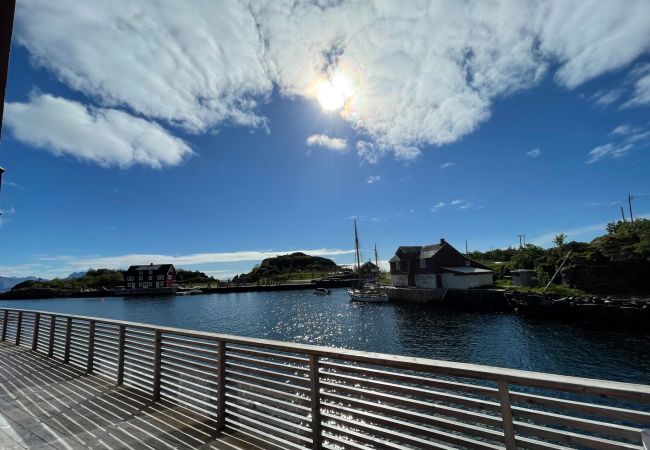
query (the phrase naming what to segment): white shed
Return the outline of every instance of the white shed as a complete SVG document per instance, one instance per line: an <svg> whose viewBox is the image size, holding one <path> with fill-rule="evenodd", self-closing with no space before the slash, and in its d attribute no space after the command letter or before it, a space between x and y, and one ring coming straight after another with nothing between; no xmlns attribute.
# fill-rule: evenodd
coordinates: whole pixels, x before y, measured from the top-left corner
<svg viewBox="0 0 650 450"><path fill-rule="evenodd" d="M491 270L473 267L466 267L442 267L442 284L444 288L459 289L466 289L493 285L493 273Z"/></svg>

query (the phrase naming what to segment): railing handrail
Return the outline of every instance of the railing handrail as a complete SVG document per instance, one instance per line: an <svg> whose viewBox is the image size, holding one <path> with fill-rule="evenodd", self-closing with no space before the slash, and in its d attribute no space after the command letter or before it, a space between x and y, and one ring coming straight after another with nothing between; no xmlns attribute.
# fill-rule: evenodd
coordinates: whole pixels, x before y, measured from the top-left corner
<svg viewBox="0 0 650 450"><path fill-rule="evenodd" d="M529 371L466 363L364 351L247 337L134 322L96 317L75 315L50 311L8 308L2 307L0 311L30 313L103 323L144 329L156 332L179 334L184 336L225 342L230 344L249 345L288 352L332 358L343 358L350 361L400 369L416 370L439 374L458 376L482 380L504 381L518 385L541 388L549 388L571 392L627 400L632 400L650 403L650 385L639 384Z"/></svg>

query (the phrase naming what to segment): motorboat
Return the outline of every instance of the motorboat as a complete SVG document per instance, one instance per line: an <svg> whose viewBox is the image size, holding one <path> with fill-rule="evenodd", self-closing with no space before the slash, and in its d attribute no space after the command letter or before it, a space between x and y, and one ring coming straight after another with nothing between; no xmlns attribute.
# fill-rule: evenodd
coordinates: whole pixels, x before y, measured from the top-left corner
<svg viewBox="0 0 650 450"><path fill-rule="evenodd" d="M331 295L331 291L329 289L323 288L317 288L313 290L313 294L316 295Z"/></svg>

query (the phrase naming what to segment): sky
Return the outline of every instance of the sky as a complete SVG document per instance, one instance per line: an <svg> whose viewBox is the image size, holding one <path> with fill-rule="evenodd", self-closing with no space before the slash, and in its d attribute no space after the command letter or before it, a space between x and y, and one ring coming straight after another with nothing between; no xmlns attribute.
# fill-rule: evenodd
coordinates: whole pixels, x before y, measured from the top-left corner
<svg viewBox="0 0 650 450"><path fill-rule="evenodd" d="M444 238L462 251L517 246L522 233L528 243L549 247L555 234L566 233L570 240L590 240L603 233L607 222L621 218L621 205L629 216L627 195L650 195L650 1L567 1L236 1L230 2L21 0L17 5L0 150L0 165L6 169L0 199L0 276L62 277L91 268L126 268L129 264L166 263L224 278L246 271L265 257L297 251L329 257L342 264L353 263L353 219L357 218L364 259L369 258L376 243L382 261L390 258L398 245L424 245ZM634 216L650 217L650 197L633 199Z"/></svg>

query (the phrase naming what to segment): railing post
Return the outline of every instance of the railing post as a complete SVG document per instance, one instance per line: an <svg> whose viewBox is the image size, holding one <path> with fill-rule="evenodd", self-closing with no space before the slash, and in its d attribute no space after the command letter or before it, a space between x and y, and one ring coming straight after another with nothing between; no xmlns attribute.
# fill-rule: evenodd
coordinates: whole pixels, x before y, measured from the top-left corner
<svg viewBox="0 0 650 450"><path fill-rule="evenodd" d="M15 344L17 347L20 343L21 332L22 324L22 311L18 311L18 317L17 321L16 330Z"/></svg>
<svg viewBox="0 0 650 450"><path fill-rule="evenodd" d="M225 426L226 402L226 395L225 391L226 387L226 345L225 341L221 340L218 343L218 386L217 419L216 431L219 432L224 430Z"/></svg>
<svg viewBox="0 0 650 450"><path fill-rule="evenodd" d="M319 371L318 356L312 353L309 358L309 375L311 399L311 417L312 439L312 448L320 450L322 446L321 419L320 408L320 388Z"/></svg>
<svg viewBox="0 0 650 450"><path fill-rule="evenodd" d="M498 394L500 402L501 415L505 441L505 446L507 450L515 450L516 447L513 422L508 384L505 380L498 380Z"/></svg>
<svg viewBox="0 0 650 450"><path fill-rule="evenodd" d="M86 371L88 374L92 373L94 368L94 349L95 331L95 327L96 323L93 319L89 321L88 342L87 362Z"/></svg>
<svg viewBox="0 0 650 450"><path fill-rule="evenodd" d="M68 317L70 318L67 318L66 329L65 345L64 354L64 363L67 364L69 363L70 355L71 338L72 326L72 318Z"/></svg>
<svg viewBox="0 0 650 450"><path fill-rule="evenodd" d="M54 351L54 345L55 341L54 341L56 325L56 316L52 315L50 318L50 329L48 347L48 357L53 357Z"/></svg>
<svg viewBox="0 0 650 450"><path fill-rule="evenodd" d="M2 331L1 340L4 341L6 340L6 336L8 324L8 318L9 312L8 310L4 310L3 324Z"/></svg>
<svg viewBox="0 0 650 450"><path fill-rule="evenodd" d="M40 324L40 313L36 313L35 316L34 322L34 326L32 340L32 351L36 351L37 349L38 343L38 339Z"/></svg>
<svg viewBox="0 0 650 450"><path fill-rule="evenodd" d="M161 375L162 365L162 349L161 345L162 337L162 332L158 330L155 333L155 343L154 362L153 385L153 401L159 400L160 396Z"/></svg>
<svg viewBox="0 0 650 450"><path fill-rule="evenodd" d="M124 325L119 325L118 350L118 356L117 379L117 385L123 384L124 374L124 368L125 346L125 335L126 329Z"/></svg>

